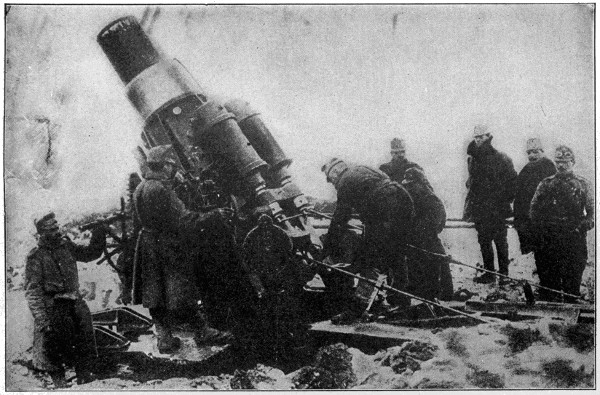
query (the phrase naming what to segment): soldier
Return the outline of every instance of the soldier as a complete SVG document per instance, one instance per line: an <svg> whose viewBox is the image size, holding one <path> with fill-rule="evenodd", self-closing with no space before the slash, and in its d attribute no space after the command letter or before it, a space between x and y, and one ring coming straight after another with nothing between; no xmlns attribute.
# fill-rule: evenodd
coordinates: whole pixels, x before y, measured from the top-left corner
<svg viewBox="0 0 600 395"><path fill-rule="evenodd" d="M446 212L443 203L435 194L423 171L415 167L407 170L402 183L411 196L415 206L416 215L411 240L412 245L438 254L445 254L445 250L438 235L444 228L446 220ZM453 283L449 264L445 259L414 250L409 251L408 273L409 283L408 292L430 300L437 298L444 300L450 300L453 295Z"/></svg>
<svg viewBox="0 0 600 395"><path fill-rule="evenodd" d="M522 255L535 251L536 235L532 228L529 213L532 198L540 182L547 177L554 175L556 172L556 168L553 162L545 156L541 142L539 138L529 138L526 144L526 152L528 156L529 163L525 165L519 174L516 181L516 190L514 204L514 222L519 238ZM544 277L544 272L538 266L537 271L540 278L540 282L543 286L547 281ZM537 267L537 254L534 252Z"/></svg>
<svg viewBox="0 0 600 395"><path fill-rule="evenodd" d="M475 125L474 130L474 139L467 148L469 178L467 182L468 192L465 203L464 220L474 222L477 233L485 270L495 271L492 241L496 247L498 258L499 273L507 275L509 263L507 235L505 220L511 216L511 203L514 198L515 183L517 175L511 160L507 155L496 150L491 144L493 138L486 125ZM490 283L495 281L495 276L490 273L485 273L473 280L478 283Z"/></svg>
<svg viewBox="0 0 600 395"><path fill-rule="evenodd" d="M415 214L412 199L405 189L382 172L365 166L347 164L343 160L334 158L322 167L328 181L334 185L337 191L337 205L324 244L325 252L329 251L350 219L353 209L357 211L364 226L364 250L358 271L366 277L377 279L380 274L387 275L389 284L402 290L407 287L406 256L406 244L409 240L412 223ZM362 306L370 294L368 286L360 282L357 297L350 309L333 318L332 323L344 323L361 315ZM410 300L390 292L387 298L392 305L407 306Z"/></svg>
<svg viewBox="0 0 600 395"><path fill-rule="evenodd" d="M101 256L106 244L104 227L94 229L88 246L77 245L61 233L54 213L50 213L35 222L38 238L38 246L27 255L25 278L25 296L34 319L33 366L37 369L48 372L57 387L65 387L65 365L74 367L78 384L92 381L93 377L90 372L91 363L97 354L90 310L79 294L79 285L77 261L88 262L96 259Z"/></svg>
<svg viewBox="0 0 600 395"><path fill-rule="evenodd" d="M172 189L171 184L176 168L170 144L151 148L147 156L148 171L143 182L135 190L133 200L135 216L141 227L136 248L133 279L133 304L141 304L149 310L155 324L159 353L173 353L180 347L181 341L171 333L174 325L179 320L191 321L197 327L194 339L198 345L211 342L214 344L231 341L231 334L210 328L198 310L199 291L196 281L194 265L189 258L190 253L180 241L189 234L199 234L205 227L220 226L233 214L231 209L215 209L207 213L200 213L187 210Z"/></svg>
<svg viewBox="0 0 600 395"><path fill-rule="evenodd" d="M395 138L391 142L391 152L392 160L389 162L381 165L379 169L390 177L392 181L399 183L403 182L404 175L407 169L415 167L421 170L423 170L419 165L406 159L406 148L404 140Z"/></svg>
<svg viewBox="0 0 600 395"><path fill-rule="evenodd" d="M558 172L553 176L544 179L536 189L531 205L530 213L532 222L541 239L536 251L536 255L540 280L544 286L571 294L580 295L580 286L587 259L587 249L586 238L587 232L594 227L594 200L589 182L583 178L573 173L575 158L573 151L568 146L560 145L555 152L555 162ZM540 298L546 300L556 300L557 294L541 289ZM565 301L573 303L578 299L574 297L566 297Z"/></svg>

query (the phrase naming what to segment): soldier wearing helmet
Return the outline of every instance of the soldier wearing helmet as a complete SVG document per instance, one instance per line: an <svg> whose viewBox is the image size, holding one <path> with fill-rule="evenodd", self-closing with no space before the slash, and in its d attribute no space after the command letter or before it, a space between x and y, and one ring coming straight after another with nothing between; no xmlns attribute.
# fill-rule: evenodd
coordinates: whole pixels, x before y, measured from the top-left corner
<svg viewBox="0 0 600 395"><path fill-rule="evenodd" d="M512 214L511 203L514 198L514 188L517 175L511 159L505 154L495 149L492 145L493 137L487 125L475 125L473 133L473 140L467 148L469 177L467 183L468 193L465 201L464 220L474 222L485 270L495 271L493 243L495 244L498 258L498 272L507 276L509 263L506 220ZM492 283L496 280L494 275L487 272L473 280L479 283Z"/></svg>
<svg viewBox="0 0 600 395"><path fill-rule="evenodd" d="M135 253L133 276L133 304L141 304L149 310L155 324L159 353L173 353L180 347L181 341L171 333L174 325L179 320L192 321L196 326L195 340L197 344L206 343L221 343L231 340L230 334L211 328L197 310L197 303L200 298L200 292L195 280L195 268L189 261L181 239L195 233L199 238L202 230L212 226L222 226L232 214L231 209L216 209L206 213L193 212L187 209L172 189L171 181L176 172L176 162L170 145L162 145L150 149L147 155L147 163L149 170L133 194L133 204L136 220L141 228Z"/></svg>
<svg viewBox="0 0 600 395"><path fill-rule="evenodd" d="M534 228L539 233L540 241L536 251L536 258L538 262L538 271L542 285L578 296L580 292L580 286L587 259L587 245L586 238L587 232L594 227L594 200L589 182L585 179L573 173L573 169L575 162L575 155L569 147L562 145L556 148L554 159L558 172L553 176L544 179L537 188L531 203L530 214ZM560 298L559 294L541 290L540 297L545 300L554 300ZM575 302L578 298L572 297L567 297L566 302Z"/></svg>
<svg viewBox="0 0 600 395"><path fill-rule="evenodd" d="M416 168L420 170L424 170L417 164L406 159L406 145L404 139L395 138L391 140L391 152L392 159L390 162L382 164L379 169L390 177L394 181L400 183L402 182L406 171L410 168Z"/></svg>
<svg viewBox="0 0 600 395"><path fill-rule="evenodd" d="M57 387L66 387L65 366L74 366L78 383L90 382L93 378L90 371L92 361L97 355L90 311L79 292L77 261L88 262L96 259L101 256L106 244L104 227L94 228L89 246L78 245L62 234L54 213L50 213L35 221L38 238L38 246L29 252L27 257L25 275L25 296L34 319L33 364L36 369L48 372Z"/></svg>
<svg viewBox="0 0 600 395"><path fill-rule="evenodd" d="M408 192L399 184L393 181L384 173L366 166L349 164L335 157L322 167L328 181L334 185L337 191L337 205L324 244L325 252L330 251L343 232L354 210L358 213L365 227L364 234L364 248L361 262L358 262L357 271L366 276L375 279L382 275L387 275L388 283L400 289L405 289L407 285L406 256L406 247L414 216L414 205ZM342 323L353 319L360 315L371 293L367 284L361 282L350 309L335 317L332 322ZM388 294L387 301L393 305L406 306L410 301L395 294Z"/></svg>

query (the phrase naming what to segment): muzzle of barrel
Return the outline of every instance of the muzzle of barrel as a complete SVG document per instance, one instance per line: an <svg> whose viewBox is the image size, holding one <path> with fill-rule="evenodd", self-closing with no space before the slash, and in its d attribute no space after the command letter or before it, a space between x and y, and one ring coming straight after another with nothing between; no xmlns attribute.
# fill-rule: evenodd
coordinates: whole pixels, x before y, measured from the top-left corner
<svg viewBox="0 0 600 395"><path fill-rule="evenodd" d="M134 17L128 16L112 22L100 32L97 40L125 85L128 98L145 121L145 127L142 137L149 146L172 143L169 133L164 129L164 124L168 126L184 147L194 144L206 153L217 158L227 176L241 179L251 193L262 196L260 200L267 204L271 203L273 199L270 194L265 194L266 184L260 173L267 168L267 164L254 149L242 132L233 114L210 98L185 68L177 60L165 60L159 53Z"/></svg>

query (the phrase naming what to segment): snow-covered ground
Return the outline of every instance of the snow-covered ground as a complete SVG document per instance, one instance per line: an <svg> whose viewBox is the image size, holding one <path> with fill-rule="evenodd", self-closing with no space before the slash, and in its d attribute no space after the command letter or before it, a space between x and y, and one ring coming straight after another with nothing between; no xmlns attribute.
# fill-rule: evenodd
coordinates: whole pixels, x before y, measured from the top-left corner
<svg viewBox="0 0 600 395"><path fill-rule="evenodd" d="M420 329L399 327L397 331L419 341L383 350L375 355L368 355L357 349L346 350L351 361L352 380L350 386L357 389L428 388L558 388L565 387L590 388L595 370L595 355L593 328L589 326L571 326L545 319L532 323L499 323L457 328ZM140 382L118 375L71 388L79 390L115 390L124 389L139 390L256 388L261 389L324 388L328 385L343 385L314 379L325 373L316 364L298 372L285 372L268 367L258 366L253 371L242 370L233 375L225 373L215 376L203 376L202 371L198 371L198 377L173 377ZM31 346L33 324L22 290L14 290L7 293L6 305L7 317L7 389L32 391L51 388L48 382L22 365L30 356L27 349ZM90 290L90 283L95 283L96 297L88 302L92 312L115 306L115 300L119 293L117 275L105 264L99 266L89 263L80 265L80 282L84 290ZM474 229L446 229L442 235L447 250L454 258L472 265L480 261L478 246ZM532 257L518 254L518 240L513 229L508 231L512 262L510 268L511 276L535 280ZM485 299L497 286L473 284L474 270L458 266L452 266L456 289L465 288L478 294L472 300ZM521 290L517 287L504 286L503 290L508 300L522 300ZM595 278L594 265L589 265L584 275L584 283ZM424 358L422 350L430 350Z"/></svg>

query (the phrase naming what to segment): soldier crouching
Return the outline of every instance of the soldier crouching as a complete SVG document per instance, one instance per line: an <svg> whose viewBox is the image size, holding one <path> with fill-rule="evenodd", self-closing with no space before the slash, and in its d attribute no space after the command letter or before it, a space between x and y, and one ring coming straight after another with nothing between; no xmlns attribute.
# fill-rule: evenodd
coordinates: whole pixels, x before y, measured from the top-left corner
<svg viewBox="0 0 600 395"><path fill-rule="evenodd" d="M387 283L401 290L405 290L407 286L406 248L415 214L414 205L409 193L399 184L390 180L388 176L382 172L365 166L350 165L340 159L334 158L322 167L328 182L333 184L337 192L337 205L324 244L325 251L331 251L332 243L339 239L339 235L351 218L353 210L357 211L365 227L364 250L355 269L367 278L378 281L384 275ZM332 318L333 323L345 323L359 317L369 302L370 297L373 293L373 285L360 281L355 294L355 299L348 310ZM404 308L410 306L410 298L390 293L386 299L391 306Z"/></svg>
<svg viewBox="0 0 600 395"><path fill-rule="evenodd" d="M31 251L27 257L25 279L25 295L34 320L33 364L35 368L49 373L57 387L65 387L65 365L74 367L78 384L91 381L93 377L90 372L90 365L97 354L90 310L79 294L79 285L77 261L89 262L100 257L105 247L105 230L99 227L92 231L92 237L88 246L79 246L61 234L54 213L50 213L34 223L38 234L38 246Z"/></svg>

